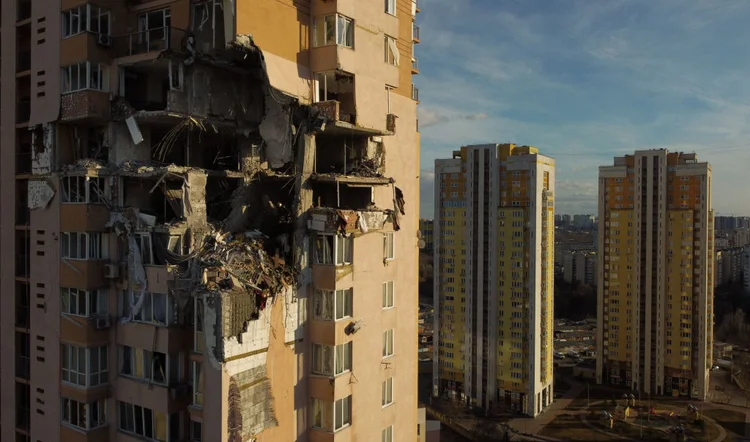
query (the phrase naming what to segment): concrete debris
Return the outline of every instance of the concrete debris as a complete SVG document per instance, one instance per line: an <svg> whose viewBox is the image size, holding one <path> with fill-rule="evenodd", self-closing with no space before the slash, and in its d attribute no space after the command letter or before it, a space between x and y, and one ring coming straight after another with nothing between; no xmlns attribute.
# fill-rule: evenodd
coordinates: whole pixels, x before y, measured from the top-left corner
<svg viewBox="0 0 750 442"><path fill-rule="evenodd" d="M138 145L144 141L144 139L139 127L133 116L132 115L125 119L125 122L132 139L133 145Z"/></svg>
<svg viewBox="0 0 750 442"><path fill-rule="evenodd" d="M48 180L28 180L28 209L33 210L42 209L46 208L56 193L54 189L51 185Z"/></svg>
<svg viewBox="0 0 750 442"><path fill-rule="evenodd" d="M359 163L346 173L348 175L352 176L365 177L383 177L383 174L379 172L380 167L375 159L365 159Z"/></svg>

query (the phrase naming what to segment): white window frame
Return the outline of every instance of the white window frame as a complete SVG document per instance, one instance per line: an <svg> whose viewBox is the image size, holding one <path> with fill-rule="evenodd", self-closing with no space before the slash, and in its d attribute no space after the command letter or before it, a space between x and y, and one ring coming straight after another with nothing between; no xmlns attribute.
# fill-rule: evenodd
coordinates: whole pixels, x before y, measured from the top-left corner
<svg viewBox="0 0 750 442"><path fill-rule="evenodd" d="M326 265L332 265L340 266L352 264L353 259L353 235L348 236L328 234L317 234L313 243L314 251L314 260L315 264Z"/></svg>
<svg viewBox="0 0 750 442"><path fill-rule="evenodd" d="M175 413L171 415L140 406L121 401L118 401L117 405L118 421L118 430L124 433L134 435L152 441L162 441L156 431L157 429L158 415L164 416L162 420L166 425L166 429L165 441L177 440L180 435L170 435L170 427L171 429L170 421L176 415L179 419L179 414ZM138 434L137 429L136 420L141 420L140 428L142 432ZM145 425L146 420L150 417L151 421L151 426ZM145 430L148 427L152 429L151 433L147 434ZM131 425L128 425L128 418L132 419ZM122 416L125 416L126 422L123 422Z"/></svg>
<svg viewBox="0 0 750 442"><path fill-rule="evenodd" d="M87 348L88 347L80 347L70 344L62 344L61 347L61 378L63 383L88 388L100 385L105 385L109 383L108 368L108 347L104 346ZM79 366L83 363L84 367Z"/></svg>
<svg viewBox="0 0 750 442"><path fill-rule="evenodd" d="M139 249L141 257L141 265L155 265L153 250L153 242L152 237L150 232L140 232L135 234L135 239ZM144 244L147 244L147 250L144 250Z"/></svg>
<svg viewBox="0 0 750 442"><path fill-rule="evenodd" d="M396 16L396 0L385 0L385 13L386 13L390 15Z"/></svg>
<svg viewBox="0 0 750 442"><path fill-rule="evenodd" d="M171 294L167 294L148 292L143 292L142 296L146 296L138 313L132 315L132 321L160 326L170 326L176 322L176 316L174 300ZM136 304L141 295L141 291L128 290L124 292L122 311L124 316L128 318L132 309ZM154 314L154 300L159 300L165 299L166 322L157 321Z"/></svg>
<svg viewBox="0 0 750 442"><path fill-rule="evenodd" d="M395 232L387 232L383 234L384 236L384 260L389 261L395 259Z"/></svg>
<svg viewBox="0 0 750 442"><path fill-rule="evenodd" d="M400 53L399 53L395 38L384 34L384 63L394 66L399 66L400 62Z"/></svg>
<svg viewBox="0 0 750 442"><path fill-rule="evenodd" d="M382 430L381 437L381 442L393 442L393 426L391 425ZM418 434L419 436L419 432L418 430Z"/></svg>
<svg viewBox="0 0 750 442"><path fill-rule="evenodd" d="M352 341L334 346L323 344L313 343L313 354L312 373L318 375L333 377L352 371L352 351L353 345Z"/></svg>
<svg viewBox="0 0 750 442"><path fill-rule="evenodd" d="M353 317L353 288L339 289L335 291L319 289L316 289L314 293L314 301L313 306L315 319L331 321L337 321Z"/></svg>
<svg viewBox="0 0 750 442"><path fill-rule="evenodd" d="M204 353L205 346L204 323L204 319L205 308L202 300L195 296L194 320L194 352L200 354Z"/></svg>
<svg viewBox="0 0 750 442"><path fill-rule="evenodd" d="M202 408L203 404L204 392L203 390L204 386L204 374L201 362L197 361L191 361L191 374L192 396L192 405L196 407Z"/></svg>
<svg viewBox="0 0 750 442"><path fill-rule="evenodd" d="M327 401L316 398L312 398L312 406L310 407L312 414L311 421L313 428L316 428L331 432L336 432L351 425L352 421L352 396L350 395L334 402Z"/></svg>
<svg viewBox="0 0 750 442"><path fill-rule="evenodd" d="M382 358L385 359L394 356L394 329L390 329L383 332L382 347Z"/></svg>
<svg viewBox="0 0 750 442"><path fill-rule="evenodd" d="M182 381L181 354L167 354L159 352L154 352L147 350L129 346L119 346L119 375L121 376L148 382L151 384L166 386ZM156 375L156 361L155 354L163 361L163 375L160 381ZM126 354L129 354L129 363L126 370ZM172 379L172 371L176 372L176 379ZM138 362L140 362L140 367L136 367Z"/></svg>
<svg viewBox="0 0 750 442"><path fill-rule="evenodd" d="M105 64L84 61L66 66L61 68L61 90L63 94L71 93L86 90L96 90L106 92L109 90L109 67Z"/></svg>
<svg viewBox="0 0 750 442"><path fill-rule="evenodd" d="M107 399L102 399L87 403L83 403L70 398L61 397L61 421L64 425L77 428L84 430L88 430L101 427L107 424Z"/></svg>
<svg viewBox="0 0 750 442"><path fill-rule="evenodd" d="M60 178L60 186L62 193L61 202L67 204L103 204L106 197L106 182L105 178L98 177L78 176L65 176ZM99 189L98 193L95 189Z"/></svg>
<svg viewBox="0 0 750 442"><path fill-rule="evenodd" d="M110 12L92 4L83 4L62 12L62 27L61 25L62 38L68 38L86 32L90 32L100 35L110 35L111 29L111 17ZM102 22L107 24L104 30L102 28ZM94 16L98 17L98 20L91 20ZM83 16L84 20L80 20ZM74 18L76 19L74 24Z"/></svg>
<svg viewBox="0 0 750 442"><path fill-rule="evenodd" d="M60 240L61 246L61 257L65 259L74 260L95 260L104 259L108 256L107 249L107 235L96 232L61 232ZM83 250L80 248L83 243Z"/></svg>
<svg viewBox="0 0 750 442"><path fill-rule="evenodd" d="M318 47L336 45L352 49L354 49L355 39L354 35L355 26L352 18L339 14L331 14L315 18L313 24L313 46ZM319 26L323 26L321 32L318 32ZM333 27L332 33L329 27Z"/></svg>
<svg viewBox="0 0 750 442"><path fill-rule="evenodd" d="M387 281L382 283L382 309L389 309L394 307L394 296L395 292L394 285L394 281Z"/></svg>
<svg viewBox="0 0 750 442"><path fill-rule="evenodd" d="M390 377L382 382L381 395L381 405L383 409L393 404L394 401L393 396L393 377Z"/></svg>
<svg viewBox="0 0 750 442"><path fill-rule="evenodd" d="M337 400L334 404L334 431L338 431L342 429L351 425L352 418L351 414L352 410L352 397L351 395L344 398Z"/></svg>
<svg viewBox="0 0 750 442"><path fill-rule="evenodd" d="M105 289L99 289L90 291L82 289L61 287L61 312L66 315L84 317L92 317L100 315L107 315L109 311L108 304L108 291ZM80 307L83 298L83 312Z"/></svg>

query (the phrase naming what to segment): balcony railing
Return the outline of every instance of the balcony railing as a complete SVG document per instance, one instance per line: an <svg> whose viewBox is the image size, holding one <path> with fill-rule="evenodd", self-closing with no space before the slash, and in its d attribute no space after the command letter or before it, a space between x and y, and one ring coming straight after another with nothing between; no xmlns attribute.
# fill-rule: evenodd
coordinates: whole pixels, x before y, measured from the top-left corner
<svg viewBox="0 0 750 442"><path fill-rule="evenodd" d="M30 371L30 357L26 356L17 355L16 358L15 373L16 377L28 380Z"/></svg>
<svg viewBox="0 0 750 442"><path fill-rule="evenodd" d="M415 101L419 101L419 91L417 87L413 85L412 86L412 99Z"/></svg>
<svg viewBox="0 0 750 442"><path fill-rule="evenodd" d="M175 50L182 49L185 45L186 31L181 29L167 26L138 32L113 38L114 51L115 57L123 57L154 52L159 52L170 49Z"/></svg>
<svg viewBox="0 0 750 442"><path fill-rule="evenodd" d="M17 104L16 123L19 124L28 123L30 118L30 114L31 106L30 100L20 100Z"/></svg>
<svg viewBox="0 0 750 442"><path fill-rule="evenodd" d="M412 70L418 70L418 60L415 56L415 58L412 58Z"/></svg>
<svg viewBox="0 0 750 442"><path fill-rule="evenodd" d="M419 26L413 24L413 30L412 34L413 40L420 40L420 35L419 30L420 32Z"/></svg>

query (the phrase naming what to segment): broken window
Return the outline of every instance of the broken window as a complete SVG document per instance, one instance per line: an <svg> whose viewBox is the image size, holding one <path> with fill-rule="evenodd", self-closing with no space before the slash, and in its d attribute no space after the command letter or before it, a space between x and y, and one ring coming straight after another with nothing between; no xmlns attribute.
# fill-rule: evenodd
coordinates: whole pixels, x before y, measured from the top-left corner
<svg viewBox="0 0 750 442"><path fill-rule="evenodd" d="M180 432L176 430L173 424L175 422L179 422L180 414L174 413L168 416L167 414L147 408L120 401L118 401L118 428L122 432L138 436L151 440L155 440L163 442L177 440Z"/></svg>
<svg viewBox="0 0 750 442"><path fill-rule="evenodd" d="M354 184L322 180L314 182L312 186L313 194L313 201L316 207L326 207L359 211L370 208L373 202L373 189L371 184Z"/></svg>
<svg viewBox="0 0 750 442"><path fill-rule="evenodd" d="M202 407L203 401L203 389L204 381L201 363L197 361L192 361L191 370L191 383L193 390L193 396L192 405Z"/></svg>
<svg viewBox="0 0 750 442"><path fill-rule="evenodd" d="M128 317L133 314L132 321L164 326L172 324L176 321L176 314L174 302L171 296L166 294L145 292L141 295L140 291L127 291L124 293L123 306L123 316ZM133 310L138 304L139 297L144 296L139 310Z"/></svg>
<svg viewBox="0 0 750 442"><path fill-rule="evenodd" d="M109 82L108 69L106 65L85 61L70 65L62 68L62 93L68 93L88 89L107 91Z"/></svg>
<svg viewBox="0 0 750 442"><path fill-rule="evenodd" d="M85 4L62 12L62 34L63 38L71 37L86 31L101 35L110 35L110 12L97 6L89 4Z"/></svg>
<svg viewBox="0 0 750 442"><path fill-rule="evenodd" d="M61 252L62 258L82 260L96 260L108 257L107 240L108 236L92 232L62 232L61 237Z"/></svg>
<svg viewBox="0 0 750 442"><path fill-rule="evenodd" d="M315 239L315 264L340 265L352 264L352 253L353 239L351 236L335 235L330 235L318 234Z"/></svg>
<svg viewBox="0 0 750 442"><path fill-rule="evenodd" d="M326 46L334 44L350 48L354 47L354 25L352 19L339 14L333 14L321 17L315 19L313 24L314 30L314 47Z"/></svg>
<svg viewBox="0 0 750 442"><path fill-rule="evenodd" d="M89 403L79 402L75 400L67 398L62 398L62 421L67 424L86 430L96 428L106 424L106 399L102 399Z"/></svg>
<svg viewBox="0 0 750 442"><path fill-rule="evenodd" d="M142 265L154 265L154 258L153 251L151 233L139 233L135 235L135 239L140 252L141 261Z"/></svg>
<svg viewBox="0 0 750 442"><path fill-rule="evenodd" d="M200 354L204 353L205 343L203 327L204 317L204 305L202 300L195 298L195 316L194 351Z"/></svg>
<svg viewBox="0 0 750 442"><path fill-rule="evenodd" d="M108 314L108 294L106 289L102 289L90 291L81 289L61 287L62 313L77 316L87 317L99 314Z"/></svg>
<svg viewBox="0 0 750 442"><path fill-rule="evenodd" d="M395 258L395 245L394 241L395 235L393 232L384 233L384 260L391 260Z"/></svg>
<svg viewBox="0 0 750 442"><path fill-rule="evenodd" d="M316 319L325 320L340 320L346 318L351 317L353 313L352 305L353 297L353 288L341 289L334 291L320 289L315 291L314 298L314 315Z"/></svg>
<svg viewBox="0 0 750 442"><path fill-rule="evenodd" d="M63 203L85 203L92 204L103 203L105 199L105 178L98 178L79 176L66 176L61 178L62 200Z"/></svg>
<svg viewBox="0 0 750 442"><path fill-rule="evenodd" d="M396 39L385 34L384 40L385 62L388 64L395 66L399 66L399 52L396 43Z"/></svg>
<svg viewBox="0 0 750 442"><path fill-rule="evenodd" d="M180 370L180 361L179 354L173 354L167 355L163 353L150 351L127 346L120 346L120 375L147 381L161 385L169 385L181 381Z"/></svg>
<svg viewBox="0 0 750 442"><path fill-rule="evenodd" d="M149 51L156 48L163 49L169 48L169 44L171 23L171 12L169 8L163 9L140 14L138 18L138 25L139 35L138 42L145 46L145 50Z"/></svg>
<svg viewBox="0 0 750 442"><path fill-rule="evenodd" d="M193 3L192 23L191 28L195 36L198 52L207 53L213 48L224 48L225 34L223 7L221 0L214 0L212 1L197 3Z"/></svg>
<svg viewBox="0 0 750 442"><path fill-rule="evenodd" d="M328 376L336 376L351 370L352 366L352 342L346 343L335 346L313 343L313 373Z"/></svg>
<svg viewBox="0 0 750 442"><path fill-rule="evenodd" d="M168 63L168 72L170 83L170 90L182 91L183 87L184 77L184 67L183 63L176 62L170 59Z"/></svg>

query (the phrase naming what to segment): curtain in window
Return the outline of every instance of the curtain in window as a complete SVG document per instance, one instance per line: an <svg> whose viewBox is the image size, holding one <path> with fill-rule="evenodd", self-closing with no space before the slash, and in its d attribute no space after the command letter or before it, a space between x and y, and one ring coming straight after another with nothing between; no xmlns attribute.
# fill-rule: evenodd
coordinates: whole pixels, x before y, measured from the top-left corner
<svg viewBox="0 0 750 442"><path fill-rule="evenodd" d="M331 15L324 17L325 27L325 45L331 45L336 43L336 24L334 15Z"/></svg>
<svg viewBox="0 0 750 442"><path fill-rule="evenodd" d="M334 362L334 347L327 345L323 345L322 348L323 373L328 374L328 375L333 374Z"/></svg>

